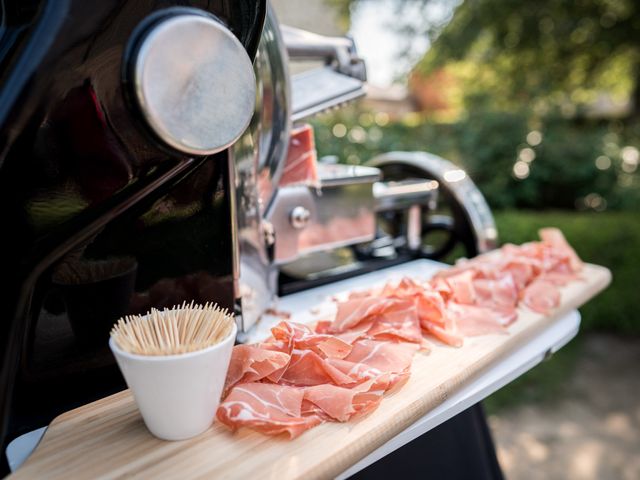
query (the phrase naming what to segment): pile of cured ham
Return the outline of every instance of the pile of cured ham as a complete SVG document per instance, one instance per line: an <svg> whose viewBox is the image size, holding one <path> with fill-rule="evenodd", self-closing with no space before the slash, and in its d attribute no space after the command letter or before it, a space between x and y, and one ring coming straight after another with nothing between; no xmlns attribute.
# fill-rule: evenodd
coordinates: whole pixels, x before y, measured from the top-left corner
<svg viewBox="0 0 640 480"><path fill-rule="evenodd" d="M246 426L270 435L285 433L293 439L306 430L325 421L343 422L370 413L378 406L384 393L400 386L408 380L413 356L419 350L428 351L430 339L460 348L467 336L508 333L507 327L517 320L519 306L547 315L560 303L560 287L578 278L583 264L558 229L544 229L540 231L541 241L518 246L506 245L494 252L458 263L455 267L443 270L426 282L418 282L408 278L368 291L352 292L346 300L338 303L335 320L318 322L315 327L284 321L272 329L272 336L260 344L235 346L217 419L232 429Z"/></svg>

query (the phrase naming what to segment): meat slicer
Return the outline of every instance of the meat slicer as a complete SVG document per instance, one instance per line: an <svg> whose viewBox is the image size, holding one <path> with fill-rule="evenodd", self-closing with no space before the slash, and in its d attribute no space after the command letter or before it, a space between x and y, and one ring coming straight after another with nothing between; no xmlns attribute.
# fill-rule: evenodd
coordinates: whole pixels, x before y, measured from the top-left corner
<svg viewBox="0 0 640 480"><path fill-rule="evenodd" d="M307 118L366 95L366 70L352 39L321 36L295 28L278 25L273 12L269 10L255 64L258 93L258 108L249 129L232 149L234 154L239 256L239 330L246 333L268 308L275 297L421 257L444 259L459 243L468 257L493 248L496 243L496 232L491 213L483 197L462 169L443 159L425 152L393 152L372 158L364 165L354 166L317 161L311 132L303 126ZM300 60L315 66L294 74L290 67Z"/></svg>
<svg viewBox="0 0 640 480"><path fill-rule="evenodd" d="M160 2L141 0L89 2L28 0L2 2L0 33L0 203L6 246L0 250L6 281L0 297L1 314L0 429L3 449L14 437L46 425L60 413L125 387L107 346L108 332L117 317L190 301L213 301L236 311L239 331L247 333L270 306L275 297L417 258L445 259L452 251L471 256L495 246L496 230L486 202L462 169L427 152L391 152L356 167L316 160L312 134L303 120L365 95L366 68L350 39L325 37L280 25L266 1L231 0ZM289 66L298 61L312 62L316 67L292 75Z"/></svg>

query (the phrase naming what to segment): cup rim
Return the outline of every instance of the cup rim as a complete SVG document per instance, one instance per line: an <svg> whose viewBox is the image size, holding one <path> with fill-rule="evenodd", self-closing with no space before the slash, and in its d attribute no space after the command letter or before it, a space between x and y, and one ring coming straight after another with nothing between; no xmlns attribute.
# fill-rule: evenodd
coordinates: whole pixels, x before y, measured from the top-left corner
<svg viewBox="0 0 640 480"><path fill-rule="evenodd" d="M234 319L232 323L232 329L229 335L219 342L206 348L190 352L166 355L144 355L131 353L123 350L116 344L113 337L110 336L108 344L113 353L126 358L139 361L145 361L158 362L170 360L177 360L190 358L216 350L225 346L231 341L232 342L235 340L237 332L237 325Z"/></svg>

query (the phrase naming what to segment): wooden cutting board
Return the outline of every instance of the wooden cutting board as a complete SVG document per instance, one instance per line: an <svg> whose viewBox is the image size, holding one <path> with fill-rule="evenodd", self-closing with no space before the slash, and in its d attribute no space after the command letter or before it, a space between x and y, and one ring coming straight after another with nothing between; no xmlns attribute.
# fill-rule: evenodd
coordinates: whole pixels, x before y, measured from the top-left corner
<svg viewBox="0 0 640 480"><path fill-rule="evenodd" d="M586 265L583 281L574 282L562 289L562 304L549 318L523 309L508 335L493 335L466 339L464 347L458 349L436 344L430 354L417 354L414 358L411 378L401 390L385 396L379 408L366 418L346 423L326 423L306 432L295 441L265 436L244 428L234 434L221 425L215 423L209 431L189 441L167 442L156 439L146 429L129 392L122 392L63 414L52 422L35 452L11 478L140 478L293 479L331 478L340 473L402 431L445 400L467 382L522 345L561 316L585 303L609 284L611 277L609 270L600 266Z"/></svg>

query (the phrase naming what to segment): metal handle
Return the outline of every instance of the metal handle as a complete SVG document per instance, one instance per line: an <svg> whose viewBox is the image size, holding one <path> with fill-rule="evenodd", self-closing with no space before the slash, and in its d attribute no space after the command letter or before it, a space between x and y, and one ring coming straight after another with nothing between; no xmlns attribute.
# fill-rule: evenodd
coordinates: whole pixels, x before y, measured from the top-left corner
<svg viewBox="0 0 640 480"><path fill-rule="evenodd" d="M362 81L366 81L366 68L363 60L358 56L354 41L347 37L332 37L319 35L308 31L288 26L282 24L281 29L288 54L291 59L308 60L320 60L333 67L338 72Z"/></svg>
<svg viewBox="0 0 640 480"><path fill-rule="evenodd" d="M414 179L409 179L401 181L375 182L373 186L373 194L375 201L375 211L378 212L408 209L415 205L424 205L430 209L434 209L437 200L438 182L434 180Z"/></svg>

